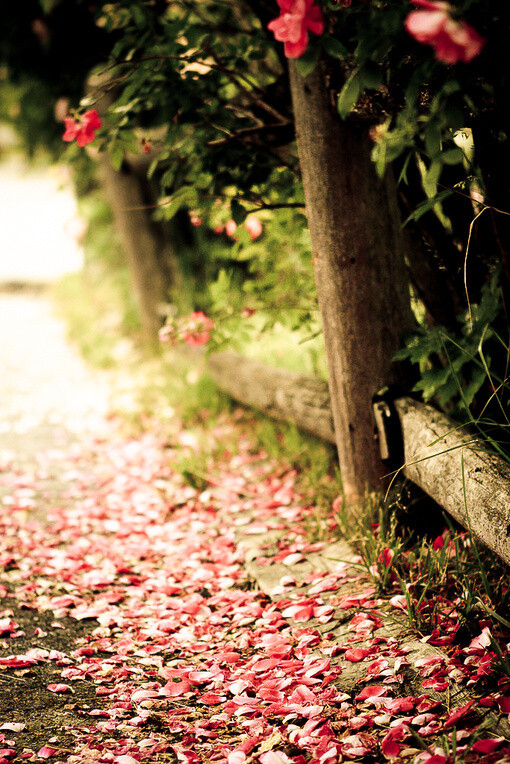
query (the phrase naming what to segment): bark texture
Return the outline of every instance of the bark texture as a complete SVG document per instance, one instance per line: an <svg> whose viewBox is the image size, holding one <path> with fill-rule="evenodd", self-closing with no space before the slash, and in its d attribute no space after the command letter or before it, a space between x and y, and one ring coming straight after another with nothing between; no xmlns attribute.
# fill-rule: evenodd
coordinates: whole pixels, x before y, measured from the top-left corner
<svg viewBox="0 0 510 764"><path fill-rule="evenodd" d="M484 443L472 437L450 419L430 406L415 401L409 398L400 398L395 403L401 424L405 453L404 474L419 486L466 528L470 528L485 544L499 555L506 563L510 563L510 465L498 456L488 453Z"/></svg>
<svg viewBox="0 0 510 764"><path fill-rule="evenodd" d="M312 377L286 370L270 367L262 363L231 353L225 352L212 355L208 362L208 370L218 386L244 405L253 407L276 419L292 422L299 428L328 442L335 443L335 437L328 386L326 382L317 377Z"/></svg>
<svg viewBox="0 0 510 764"><path fill-rule="evenodd" d="M373 395L384 385L398 382L391 360L398 347L401 334L412 325L408 284L394 183L389 176L382 181L377 178L370 156L370 143L367 135L359 127L351 129L334 115L320 64L308 78L300 77L295 64L290 62L290 75L298 145L312 247L319 304L322 316L328 365L330 389L342 480L347 499L357 501L367 492L383 489L385 472L374 436L371 401Z"/></svg>
<svg viewBox="0 0 510 764"><path fill-rule="evenodd" d="M165 240L164 234L152 218L152 209L149 208L147 196L144 192L144 182L132 166L125 162L120 170L114 170L107 158L100 158L100 171L109 202L113 212L117 230L119 234L130 272L133 288L136 295L143 328L149 342L156 344L158 331L163 322L162 304L169 301L169 290L175 282L175 267L173 263L175 259L170 243Z"/></svg>

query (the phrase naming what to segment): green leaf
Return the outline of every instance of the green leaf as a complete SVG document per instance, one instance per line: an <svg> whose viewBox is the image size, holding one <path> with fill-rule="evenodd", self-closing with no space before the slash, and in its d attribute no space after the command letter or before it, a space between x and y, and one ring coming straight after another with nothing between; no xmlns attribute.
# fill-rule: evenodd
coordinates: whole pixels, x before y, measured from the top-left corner
<svg viewBox="0 0 510 764"><path fill-rule="evenodd" d="M410 214L403 224L403 227L412 220L417 220L426 213L434 209L436 205L441 203L453 193L453 190L448 189L441 192L432 198L428 199L417 206L415 210Z"/></svg>
<svg viewBox="0 0 510 764"><path fill-rule="evenodd" d="M371 154L372 161L374 162L377 175L380 179L384 176L388 162L387 151L386 152L387 145L386 141L381 141L380 143L376 143L373 148Z"/></svg>
<svg viewBox="0 0 510 764"><path fill-rule="evenodd" d="M113 168L118 171L121 167L124 159L124 148L120 145L116 145L110 153L109 158L110 158L110 162Z"/></svg>
<svg viewBox="0 0 510 764"><path fill-rule="evenodd" d="M337 108L339 114L342 119L345 119L347 115L355 105L357 103L361 90L361 85L357 70L349 76L338 97Z"/></svg>
<svg viewBox="0 0 510 764"><path fill-rule="evenodd" d="M146 20L145 15L141 9L141 8L133 4L130 9L131 14L134 22L138 27L143 29L146 25Z"/></svg>
<svg viewBox="0 0 510 764"><path fill-rule="evenodd" d="M183 186L172 195L161 200L158 217L161 217L166 220L171 220L182 207L194 207L198 202L198 197L196 189L191 186Z"/></svg>
<svg viewBox="0 0 510 764"><path fill-rule="evenodd" d="M232 218L238 225L244 222L247 212L244 206L236 199L232 199L230 203L231 212Z"/></svg>
<svg viewBox="0 0 510 764"><path fill-rule="evenodd" d="M320 47L318 43L314 41L310 41L306 51L300 58L296 60L296 67L301 76L306 77L314 70L319 58L320 51Z"/></svg>
<svg viewBox="0 0 510 764"><path fill-rule="evenodd" d="M484 383L487 377L486 372L484 368L474 368L470 382L464 387L462 395L463 401L467 407L471 405L476 395Z"/></svg>
<svg viewBox="0 0 510 764"><path fill-rule="evenodd" d="M460 164L463 160L463 151L459 148L454 148L449 150L442 152L439 157L443 164L451 165Z"/></svg>
<svg viewBox="0 0 510 764"><path fill-rule="evenodd" d="M380 66L371 62L367 62L362 68L359 73L361 84L363 88L372 89L378 89L384 84L383 79L383 72Z"/></svg>
<svg viewBox="0 0 510 764"><path fill-rule="evenodd" d="M50 14L55 6L58 4L58 0L40 0L40 4L44 13L46 14Z"/></svg>
<svg viewBox="0 0 510 764"><path fill-rule="evenodd" d="M440 153L441 149L441 132L436 122L428 122L424 138L426 151L429 157L434 157Z"/></svg>
<svg viewBox="0 0 510 764"><path fill-rule="evenodd" d="M414 387L413 390L422 392L423 397L425 401L430 400L438 391L452 381L452 376L449 368L443 369L433 369L424 371L421 378Z"/></svg>
<svg viewBox="0 0 510 764"><path fill-rule="evenodd" d="M442 169L441 162L437 160L433 160L422 178L423 187L428 197L433 198L438 195L437 188L439 179Z"/></svg>
<svg viewBox="0 0 510 764"><path fill-rule="evenodd" d="M325 37L322 41L323 48L327 54L334 58L341 59L347 58L349 54L347 49L338 39L331 37Z"/></svg>

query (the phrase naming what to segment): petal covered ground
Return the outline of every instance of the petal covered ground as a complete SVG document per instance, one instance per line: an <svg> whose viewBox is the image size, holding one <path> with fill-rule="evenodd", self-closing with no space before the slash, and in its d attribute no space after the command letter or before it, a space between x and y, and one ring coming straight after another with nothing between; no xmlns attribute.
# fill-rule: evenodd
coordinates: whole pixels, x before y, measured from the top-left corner
<svg viewBox="0 0 510 764"><path fill-rule="evenodd" d="M0 682L23 682L49 666L41 693L72 712L74 721L58 733L49 729L44 744L30 747L30 700L15 707L9 718L0 717L0 764L16 760L82 763L195 762L282 764L334 764L345 761L405 760L435 764L454 760L439 742L455 734L456 756L467 762L510 762L510 746L493 732L496 720L510 714L510 689L504 683L487 690L484 668L493 659L486 633L445 655L425 641L420 659L387 620L403 606L398 597L379 600L368 576L341 559L325 568L307 563L324 545L306 542L307 518L311 511L295 492L295 474L256 451L243 438L235 455L225 452L210 465L205 487L192 487L172 465L195 444L192 434L183 433L173 444L148 433L136 438L95 439L69 454L64 489L42 523L31 518L44 472L23 471L4 461L0 475L4 496L0 517L1 610L0 615ZM258 569L278 571L276 585L263 591L247 573L245 549L238 539L259 538ZM490 731L479 727L485 714L492 714ZM475 694L470 698L462 694L470 684Z"/></svg>

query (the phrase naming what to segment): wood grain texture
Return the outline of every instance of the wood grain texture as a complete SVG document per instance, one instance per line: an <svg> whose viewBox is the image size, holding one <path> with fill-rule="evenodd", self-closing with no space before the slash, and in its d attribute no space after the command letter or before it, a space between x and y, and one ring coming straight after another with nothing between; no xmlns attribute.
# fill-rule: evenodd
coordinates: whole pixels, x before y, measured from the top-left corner
<svg viewBox="0 0 510 764"><path fill-rule="evenodd" d="M472 530L475 535L510 565L510 465L501 458L488 452L485 444L431 406L416 401L410 398L401 398L395 402L402 429L405 452L404 474L427 493L463 526Z"/></svg>
<svg viewBox="0 0 510 764"><path fill-rule="evenodd" d="M404 248L394 182L389 174L383 179L377 178L371 156L371 146L367 131L341 121L333 110L326 75L320 63L308 77L302 78L298 72L294 61L289 68L298 147L312 249L318 300L322 319L337 447L345 494L353 507L368 493L384 490L386 470L380 460L378 446L375 441L371 399L383 386L398 383L398 366L391 361L400 344L400 337L412 324L407 276L404 260Z"/></svg>

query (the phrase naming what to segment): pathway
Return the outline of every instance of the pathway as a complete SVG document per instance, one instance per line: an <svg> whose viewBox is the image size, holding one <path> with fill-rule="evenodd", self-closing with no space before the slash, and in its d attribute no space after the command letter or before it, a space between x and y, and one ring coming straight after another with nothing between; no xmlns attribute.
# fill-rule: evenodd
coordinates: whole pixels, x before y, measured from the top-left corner
<svg viewBox="0 0 510 764"><path fill-rule="evenodd" d="M8 469L38 469L46 477L39 484L38 513L59 489L59 476L65 473L69 466L65 457L86 433L100 435L108 430L107 414L109 410L110 390L107 375L91 371L65 339L65 329L61 321L53 314L51 304L42 292L27 290L22 291L0 291L0 469L4 470L0 493L4 494L9 490Z"/></svg>
<svg viewBox="0 0 510 764"><path fill-rule="evenodd" d="M69 179L65 167L49 169L44 166L40 168L29 166L15 153L0 161L0 283L10 282L19 283L47 283L67 272L77 270L82 265L82 254L78 241L82 224L77 216L76 203L69 187Z"/></svg>

